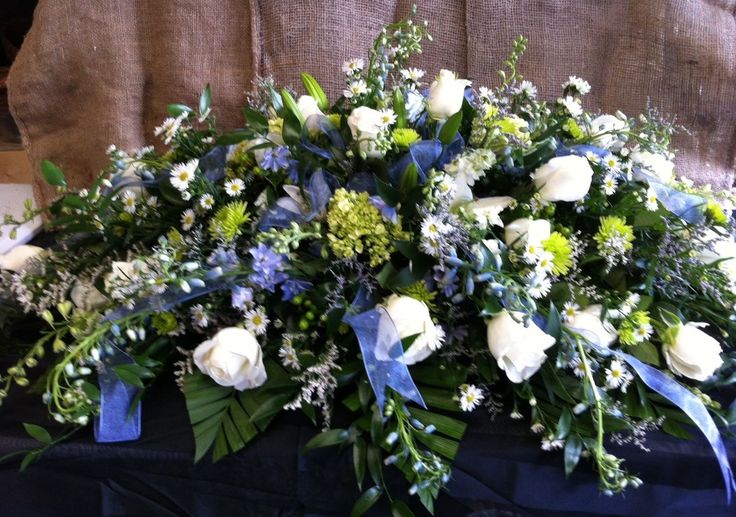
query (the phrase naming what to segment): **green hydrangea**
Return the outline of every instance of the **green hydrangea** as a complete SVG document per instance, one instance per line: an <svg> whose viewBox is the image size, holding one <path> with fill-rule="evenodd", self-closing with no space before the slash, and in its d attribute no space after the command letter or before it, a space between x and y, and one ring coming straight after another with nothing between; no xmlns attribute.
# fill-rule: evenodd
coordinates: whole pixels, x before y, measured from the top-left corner
<svg viewBox="0 0 736 517"><path fill-rule="evenodd" d="M356 192L338 188L328 206L327 221L329 230L327 235L331 249L337 257L349 259L362 253L368 253L371 266L377 266L387 261L394 249L390 241L407 239L407 233L401 231L401 227L384 220L379 210L371 202L366 192Z"/></svg>
<svg viewBox="0 0 736 517"><path fill-rule="evenodd" d="M553 262L552 273L559 276L567 274L572 266L572 249L569 240L559 232L553 232L548 239L542 242L543 249L553 255Z"/></svg>
<svg viewBox="0 0 736 517"><path fill-rule="evenodd" d="M167 335L177 329L178 323L175 316L169 312L161 312L153 315L152 318L151 323L157 334L161 336Z"/></svg>

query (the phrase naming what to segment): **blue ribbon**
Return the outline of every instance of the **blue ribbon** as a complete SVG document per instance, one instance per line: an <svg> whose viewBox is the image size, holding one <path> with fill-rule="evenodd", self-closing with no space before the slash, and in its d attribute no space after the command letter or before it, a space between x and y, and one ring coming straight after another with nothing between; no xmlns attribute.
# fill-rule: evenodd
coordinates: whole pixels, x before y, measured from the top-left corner
<svg viewBox="0 0 736 517"><path fill-rule="evenodd" d="M98 375L100 394L100 410L94 421L95 441L102 443L129 441L139 439L141 431L141 404L137 402L135 408L130 410L140 389L121 380L113 370L114 365L131 364L135 361L126 353L115 346L113 351L102 358L106 368ZM230 288L235 281L233 277L222 277L212 281L208 284L192 288L190 292L177 289L139 301L133 308L124 307L108 313L102 321L114 321L123 317L145 311L166 311L178 304L210 293L222 289Z"/></svg>
<svg viewBox="0 0 736 517"><path fill-rule="evenodd" d="M423 399L410 374L407 366L403 360L403 347L395 325L384 307L374 307L361 288L349 312L343 317L343 321L351 327L357 336L367 375L372 388L375 394L379 410L383 412L385 401L385 390L387 386L392 388L403 397L408 400L412 400L426 409Z"/></svg>
<svg viewBox="0 0 736 517"><path fill-rule="evenodd" d="M326 116L314 114L307 119L302 129L300 146L303 148L316 155L329 160L335 157L332 150L322 148L317 145L312 143L309 138L309 131L316 130L328 137L332 148L341 150L345 149L345 143L339 131Z"/></svg>
<svg viewBox="0 0 736 517"><path fill-rule="evenodd" d="M669 211L691 224L698 224L702 222L705 217L701 207L704 207L707 203L703 197L693 194L681 192L672 187L655 180L651 177L640 172L641 175L646 178L649 185L655 192L658 201Z"/></svg>
<svg viewBox="0 0 736 517"><path fill-rule="evenodd" d="M266 210L259 223L258 227L259 231L266 231L271 228L287 228L293 222L302 223L310 221L319 215L326 207L332 195L333 185L337 183L334 177L320 169L313 173L305 189L310 199L310 208L306 210L295 200L286 196L281 198L273 205Z"/></svg>
<svg viewBox="0 0 736 517"><path fill-rule="evenodd" d="M686 388L659 370L644 363L631 355L618 351L612 351L614 355L624 360L635 370L639 377L649 388L663 396L679 408L692 420L705 436L713 450L721 470L726 488L728 504L731 500L732 489L736 489L736 485L730 465L727 452L718 429L710 416L706 407L698 397Z"/></svg>
<svg viewBox="0 0 736 517"><path fill-rule="evenodd" d="M107 443L137 440L141 433L141 404L134 402L140 389L122 381L113 370L114 366L134 363L133 359L127 354L117 349L116 351L103 357L104 367L98 377L100 396L100 411L94 421L94 432L95 440L100 443ZM135 407L131 412L131 407L135 403Z"/></svg>

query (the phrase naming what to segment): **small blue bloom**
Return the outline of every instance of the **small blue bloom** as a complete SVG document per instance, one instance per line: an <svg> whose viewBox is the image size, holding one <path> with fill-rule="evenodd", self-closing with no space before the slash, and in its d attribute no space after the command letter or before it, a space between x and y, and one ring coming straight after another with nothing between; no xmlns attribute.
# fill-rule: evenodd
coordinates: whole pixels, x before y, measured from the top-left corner
<svg viewBox="0 0 736 517"><path fill-rule="evenodd" d="M371 202L375 207L379 209L383 218L395 224L399 223L398 222L398 215L395 207L389 206L380 196L374 195L369 198Z"/></svg>
<svg viewBox="0 0 736 517"><path fill-rule="evenodd" d="M290 164L289 156L289 149L284 146L279 146L265 151L260 165L263 169L275 172L279 170L288 168Z"/></svg>
<svg viewBox="0 0 736 517"><path fill-rule="evenodd" d="M284 282L281 286L283 293L282 301L289 301L295 297L295 296L312 288L313 284L309 281L297 279L289 279Z"/></svg>
<svg viewBox="0 0 736 517"><path fill-rule="evenodd" d="M275 253L271 248L262 243L256 247L248 250L252 257L252 266L253 272L249 276L251 282L261 288L270 292L274 292L275 287L289 277L283 271L285 259L284 255Z"/></svg>
<svg viewBox="0 0 736 517"><path fill-rule="evenodd" d="M232 249L217 248L217 249L213 251L207 259L207 264L211 266L219 266L225 269L230 269L238 264L239 260L236 252Z"/></svg>
<svg viewBox="0 0 736 517"><path fill-rule="evenodd" d="M231 291L231 303L233 308L240 309L244 308L245 304L253 301L253 290L250 288L238 286L234 286Z"/></svg>
<svg viewBox="0 0 736 517"><path fill-rule="evenodd" d="M298 184L299 180L299 176L298 163L297 161L292 159L293 160L289 160L289 164L287 173L289 178L294 184Z"/></svg>
<svg viewBox="0 0 736 517"><path fill-rule="evenodd" d="M458 282L457 269L452 269L446 270L440 266L434 266L434 279L437 283L438 288L443 292L444 296L450 297L457 292L458 286Z"/></svg>

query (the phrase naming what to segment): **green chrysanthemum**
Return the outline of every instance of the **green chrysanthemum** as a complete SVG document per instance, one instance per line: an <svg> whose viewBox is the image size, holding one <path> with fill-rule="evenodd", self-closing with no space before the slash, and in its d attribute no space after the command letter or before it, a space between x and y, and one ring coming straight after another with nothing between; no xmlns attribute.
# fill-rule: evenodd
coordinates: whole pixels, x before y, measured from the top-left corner
<svg viewBox="0 0 736 517"><path fill-rule="evenodd" d="M233 201L217 211L210 221L209 228L211 236L215 239L221 239L227 242L232 241L240 232L241 226L249 221L250 217L247 211L247 203L242 201Z"/></svg>
<svg viewBox="0 0 736 517"><path fill-rule="evenodd" d="M356 192L338 188L328 206L327 219L329 230L327 236L332 250L337 257L349 259L364 252L368 254L371 266L377 266L387 261L393 249L391 240L402 240L407 238L406 232L402 232L400 225L396 225L384 220L379 210L371 202L366 192Z"/></svg>
<svg viewBox="0 0 736 517"><path fill-rule="evenodd" d="M723 210L721 206L716 202L712 200L708 200L706 207L706 214L715 224L722 225L726 225L728 219Z"/></svg>
<svg viewBox="0 0 736 517"><path fill-rule="evenodd" d="M543 249L553 255L553 263L552 272L556 275L560 276L568 273L572 264L572 249L569 240L559 232L553 232L548 239L542 242Z"/></svg>
<svg viewBox="0 0 736 517"><path fill-rule="evenodd" d="M152 317L151 323L157 334L161 336L164 336L172 332L177 329L178 323L174 315L168 312L155 313Z"/></svg>
<svg viewBox="0 0 736 517"><path fill-rule="evenodd" d="M414 129L408 128L398 128L393 130L392 135L393 140L396 145L403 148L407 148L414 142L420 139L420 135Z"/></svg>
<svg viewBox="0 0 736 517"><path fill-rule="evenodd" d="M644 341L648 340L652 333L653 329L648 311L635 311L623 321L619 328L619 340L622 344L630 346L635 345Z"/></svg>
<svg viewBox="0 0 736 517"><path fill-rule="evenodd" d="M616 216L608 216L600 219L600 227L594 238L597 243L597 248L599 252L606 260L610 266L621 261L625 262L625 256L633 247L632 243L634 240L633 228L627 224L624 218Z"/></svg>

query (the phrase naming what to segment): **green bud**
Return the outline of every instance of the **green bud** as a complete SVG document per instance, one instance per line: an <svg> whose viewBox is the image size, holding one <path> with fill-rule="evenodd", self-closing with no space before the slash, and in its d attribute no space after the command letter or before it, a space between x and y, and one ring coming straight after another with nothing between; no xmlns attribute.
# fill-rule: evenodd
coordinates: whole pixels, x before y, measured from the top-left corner
<svg viewBox="0 0 736 517"><path fill-rule="evenodd" d="M21 377L20 378L16 378L15 381L19 386L24 387L28 386L29 384L29 382L27 378Z"/></svg>
<svg viewBox="0 0 736 517"><path fill-rule="evenodd" d="M303 331L307 331L308 330L310 325L309 323L310 322L305 319L301 319L299 322L299 329Z"/></svg>
<svg viewBox="0 0 736 517"><path fill-rule="evenodd" d="M44 310L41 315L41 316L48 324L53 325L54 321L54 318L52 314L49 310Z"/></svg>

